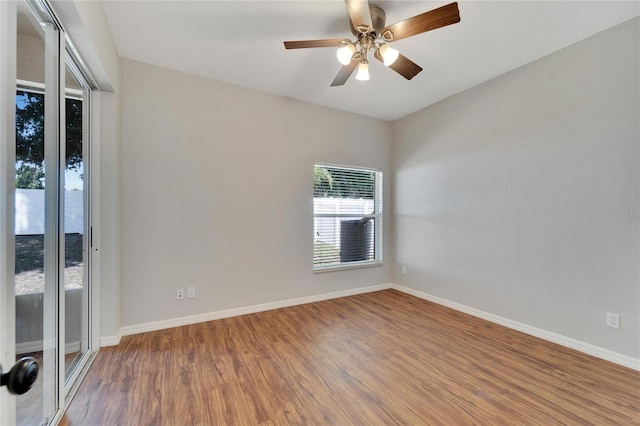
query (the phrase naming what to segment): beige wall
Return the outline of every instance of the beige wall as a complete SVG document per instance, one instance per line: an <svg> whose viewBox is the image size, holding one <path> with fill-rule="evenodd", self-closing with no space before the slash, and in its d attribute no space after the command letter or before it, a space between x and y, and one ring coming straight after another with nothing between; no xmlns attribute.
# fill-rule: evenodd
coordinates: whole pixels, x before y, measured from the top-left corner
<svg viewBox="0 0 640 426"><path fill-rule="evenodd" d="M44 39L21 35L17 35L17 78L24 81L44 84L45 80L45 67L44 69L45 58ZM71 73L67 69L65 77L65 87L77 89L82 89L82 87Z"/></svg>
<svg viewBox="0 0 640 426"><path fill-rule="evenodd" d="M33 82L44 84L45 80L44 57L45 53L44 46L44 40L40 38L36 38L23 35L17 35L17 42L16 62L17 69L16 73L18 79Z"/></svg>
<svg viewBox="0 0 640 426"><path fill-rule="evenodd" d="M385 266L315 274L312 269L312 237L313 163L322 162L378 168L385 172L385 203L389 207L391 123L287 99L129 60L120 60L121 133L120 173L122 288L122 325L126 326L345 290L391 282L389 244L384 247ZM176 287L197 287L196 299L175 300ZM390 214L385 217L385 242L390 241Z"/></svg>
<svg viewBox="0 0 640 426"><path fill-rule="evenodd" d="M394 131L395 282L423 292L636 358L640 358L639 193L639 19L635 19L395 122ZM621 329L615 330L604 326L607 311L621 314ZM401 264L407 266L407 275L400 273Z"/></svg>
<svg viewBox="0 0 640 426"><path fill-rule="evenodd" d="M117 93L102 93L100 173L101 336L116 336L119 327L383 283L392 281L482 310L638 358L640 322L638 194L638 20L618 27L391 124L286 99L118 58L99 2L53 2L103 86ZM378 167L385 171L386 192L385 267L313 275L311 265L311 165L317 161ZM606 310L622 314L620 331L603 327ZM197 299L176 300L174 288L197 286ZM409 267L406 275L400 274L400 264ZM393 254L388 250L393 236Z"/></svg>

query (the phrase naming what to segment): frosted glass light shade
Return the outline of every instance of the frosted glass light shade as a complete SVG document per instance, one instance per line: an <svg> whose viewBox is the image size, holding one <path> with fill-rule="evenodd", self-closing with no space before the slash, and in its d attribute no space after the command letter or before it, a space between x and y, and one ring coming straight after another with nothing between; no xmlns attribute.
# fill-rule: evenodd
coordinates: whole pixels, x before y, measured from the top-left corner
<svg viewBox="0 0 640 426"><path fill-rule="evenodd" d="M399 55L399 51L390 47L388 44L382 44L379 49L381 55L383 59L384 66L389 66L395 62Z"/></svg>
<svg viewBox="0 0 640 426"><path fill-rule="evenodd" d="M367 61L366 60L362 62L359 65L358 71L355 78L362 81L366 81L370 79L369 74L368 68L369 66Z"/></svg>
<svg viewBox="0 0 640 426"><path fill-rule="evenodd" d="M353 44L349 43L344 46L340 47L337 51L337 57L339 61L342 65L348 65L351 61L352 57L355 52L355 47Z"/></svg>

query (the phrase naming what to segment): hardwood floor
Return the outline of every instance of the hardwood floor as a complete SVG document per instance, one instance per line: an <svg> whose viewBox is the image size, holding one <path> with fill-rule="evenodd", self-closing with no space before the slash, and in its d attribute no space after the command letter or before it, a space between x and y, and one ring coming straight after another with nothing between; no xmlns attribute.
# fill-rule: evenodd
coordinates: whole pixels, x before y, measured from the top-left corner
<svg viewBox="0 0 640 426"><path fill-rule="evenodd" d="M61 424L70 425L233 425L323 424L340 425L435 424L614 425L640 424L640 373L392 290L360 295L125 337L118 347L102 348Z"/></svg>

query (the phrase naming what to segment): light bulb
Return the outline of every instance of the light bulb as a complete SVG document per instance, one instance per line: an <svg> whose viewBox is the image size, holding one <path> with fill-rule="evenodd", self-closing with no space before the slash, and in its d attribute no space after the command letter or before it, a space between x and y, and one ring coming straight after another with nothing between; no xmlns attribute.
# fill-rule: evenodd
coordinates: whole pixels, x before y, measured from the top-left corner
<svg viewBox="0 0 640 426"><path fill-rule="evenodd" d="M379 50L383 60L385 66L389 66L395 62L399 55L399 51L390 47L389 45L385 43L380 46Z"/></svg>
<svg viewBox="0 0 640 426"><path fill-rule="evenodd" d="M362 81L366 81L370 79L369 75L368 66L368 62L365 58L359 65L358 71L355 78Z"/></svg>
<svg viewBox="0 0 640 426"><path fill-rule="evenodd" d="M355 52L355 47L352 43L348 43L341 47L337 51L337 57L339 61L342 65L348 65L351 61L352 57Z"/></svg>

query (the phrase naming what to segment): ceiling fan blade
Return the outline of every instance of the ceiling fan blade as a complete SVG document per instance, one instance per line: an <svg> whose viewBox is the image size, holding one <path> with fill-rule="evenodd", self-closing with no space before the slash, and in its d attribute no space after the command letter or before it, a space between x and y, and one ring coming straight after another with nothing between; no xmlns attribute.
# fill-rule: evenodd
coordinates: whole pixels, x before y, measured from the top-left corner
<svg viewBox="0 0 640 426"><path fill-rule="evenodd" d="M389 67L408 80L411 80L412 78L423 70L420 66L401 54Z"/></svg>
<svg viewBox="0 0 640 426"><path fill-rule="evenodd" d="M331 87L340 86L344 85L359 63L360 62L356 60L352 60L348 65L344 65L340 70L336 76L331 84Z"/></svg>
<svg viewBox="0 0 640 426"><path fill-rule="evenodd" d="M354 29L360 30L364 29L364 32L369 32L373 30L373 26L369 6L368 0L345 0L349 16L351 20ZM365 27L369 29L363 28Z"/></svg>
<svg viewBox="0 0 640 426"><path fill-rule="evenodd" d="M320 47L340 47L340 44L343 39L323 39L321 40L314 40L292 41L285 41L284 43L285 49L313 48Z"/></svg>
<svg viewBox="0 0 640 426"><path fill-rule="evenodd" d="M429 11L386 27L382 31L381 36L388 41L395 41L432 30L456 23L461 21L458 8L458 4L455 2L430 11Z"/></svg>
<svg viewBox="0 0 640 426"><path fill-rule="evenodd" d="M423 70L420 66L401 54L400 53L398 57L389 67L408 80L411 80L412 78ZM376 59L384 63L383 59L378 51L375 51L374 55Z"/></svg>

